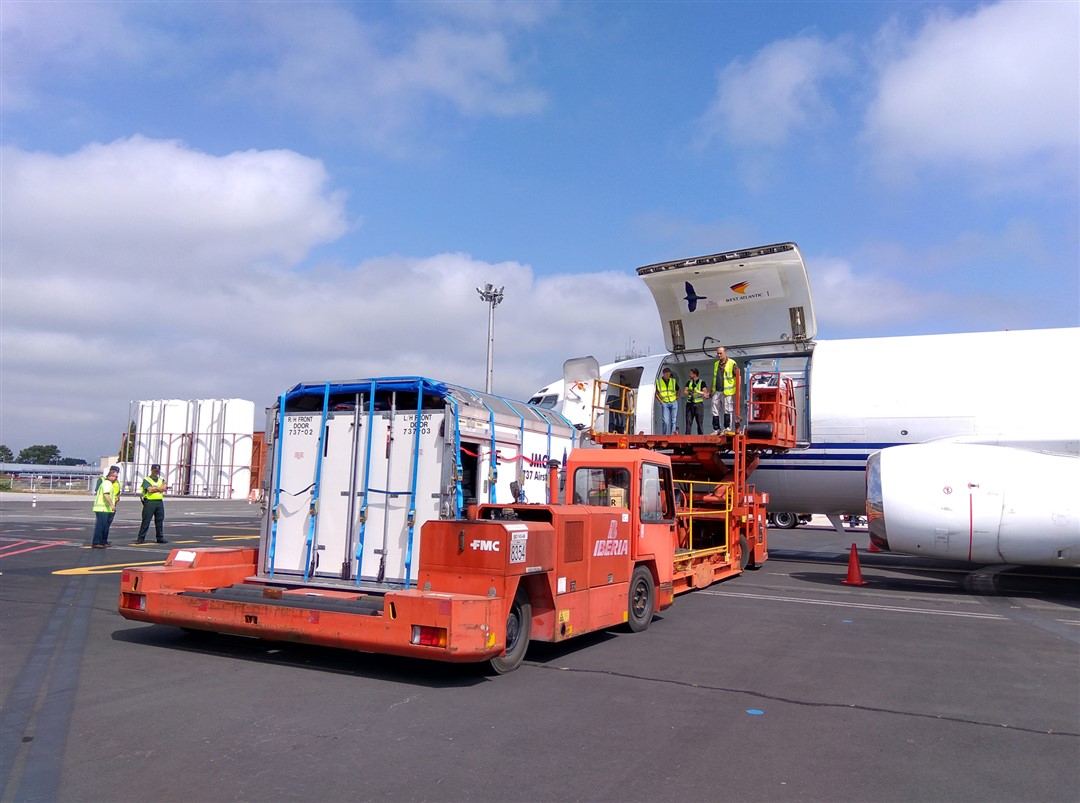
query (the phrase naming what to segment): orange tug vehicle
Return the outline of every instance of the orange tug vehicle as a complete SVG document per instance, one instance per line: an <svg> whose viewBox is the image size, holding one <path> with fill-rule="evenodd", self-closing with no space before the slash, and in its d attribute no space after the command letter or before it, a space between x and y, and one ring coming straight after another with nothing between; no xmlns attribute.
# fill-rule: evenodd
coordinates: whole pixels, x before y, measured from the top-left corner
<svg viewBox="0 0 1080 803"><path fill-rule="evenodd" d="M749 433L664 437L664 451L636 447L637 436L592 433L597 447L573 449L561 474L557 465L548 470L548 504L469 504L463 518L435 518L422 525L416 586L383 590L270 578L259 572L259 550L251 548L173 549L163 566L127 568L122 574L118 611L127 619L244 636L454 662L487 662L496 673L510 672L520 665L530 640L558 642L593 631L624 625L634 632L648 628L654 614L671 606L676 594L702 587L761 564L767 557L765 499L746 482L747 449L784 448L791 405L773 420L747 424ZM672 460L697 464L699 477L723 473L722 480L675 480Z"/></svg>

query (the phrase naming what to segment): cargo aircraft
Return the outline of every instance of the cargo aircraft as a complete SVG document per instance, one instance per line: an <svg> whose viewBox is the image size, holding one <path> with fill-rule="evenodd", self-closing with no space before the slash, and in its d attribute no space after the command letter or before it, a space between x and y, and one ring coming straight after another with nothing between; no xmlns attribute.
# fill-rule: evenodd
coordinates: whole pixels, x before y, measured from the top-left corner
<svg viewBox="0 0 1080 803"><path fill-rule="evenodd" d="M804 260L793 242L645 266L637 270L655 298L669 352L600 366L593 356L567 360L563 378L536 391L530 402L556 409L578 428L659 433L659 406L654 403L654 384L663 367L670 367L682 388L692 367L711 386L716 347L723 346L741 369L740 407L744 416L753 384L778 375L793 380L798 420L798 448L762 457L752 479L759 490L770 493L770 510L793 514L821 513L842 532L841 514L867 512L872 543L893 552L983 563L1080 566L1080 379L1072 357L1080 351L1080 328L815 341L816 325Z"/></svg>

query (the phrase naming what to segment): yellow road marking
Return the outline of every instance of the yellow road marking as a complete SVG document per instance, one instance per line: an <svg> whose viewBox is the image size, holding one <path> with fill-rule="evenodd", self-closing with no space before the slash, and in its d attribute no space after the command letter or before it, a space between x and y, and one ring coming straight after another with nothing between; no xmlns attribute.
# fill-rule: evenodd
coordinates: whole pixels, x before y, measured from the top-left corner
<svg viewBox="0 0 1080 803"><path fill-rule="evenodd" d="M77 575L108 574L121 573L125 568L142 565L159 565L164 564L164 560L158 561L149 561L134 563L127 563L74 568L54 571L52 574L57 575Z"/></svg>
<svg viewBox="0 0 1080 803"><path fill-rule="evenodd" d="M260 535L216 535L211 537L215 540L251 540L258 539Z"/></svg>

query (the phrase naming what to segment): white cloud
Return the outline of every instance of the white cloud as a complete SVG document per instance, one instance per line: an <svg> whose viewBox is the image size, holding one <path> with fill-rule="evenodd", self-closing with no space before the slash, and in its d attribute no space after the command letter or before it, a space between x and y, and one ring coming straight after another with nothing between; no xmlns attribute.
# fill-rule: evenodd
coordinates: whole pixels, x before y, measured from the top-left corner
<svg viewBox="0 0 1080 803"><path fill-rule="evenodd" d="M1080 5L1072 2L1007 2L981 7L966 17L937 12L911 40L886 43L898 55L883 65L876 98L868 109L864 137L882 155L885 170L894 173L921 166L955 166L977 170L981 181L1040 182L1066 170L1074 183L1080 131Z"/></svg>
<svg viewBox="0 0 1080 803"><path fill-rule="evenodd" d="M833 115L833 108L823 88L828 80L848 71L850 63L842 43L828 42L817 36L802 35L771 43L759 51L748 61L735 60L718 72L716 93L701 121L698 144L703 146L718 136L735 145L773 147L785 144L797 132L818 127Z"/></svg>
<svg viewBox="0 0 1080 803"><path fill-rule="evenodd" d="M1076 279L1062 281L1058 276L1062 257L1041 227L1033 221L1020 218L1005 221L1000 229L960 230L948 239L923 245L887 240L873 240L844 257L807 257L807 261L821 337L868 336L957 331L978 331L1046 326L1047 310L1057 305L1067 308L1069 294L1076 296ZM1065 305L1059 305L1064 293Z"/></svg>
<svg viewBox="0 0 1080 803"><path fill-rule="evenodd" d="M507 395L521 398L560 374L563 359L590 352L607 362L630 339L650 346L657 330L655 311L645 288L635 276L612 273L537 277L529 266L514 262L491 263L454 253L420 257L391 255L351 265L298 266L313 247L338 237L344 229L342 201L329 187L321 163L292 152L256 151L216 156L193 151L180 144L136 137L58 157L4 149L3 202L6 211L0 296L4 380L0 386L0 442L16 450L35 443L57 443L65 455L92 458L116 446L132 399L242 397L263 405L298 381L412 373L472 386L484 385L487 310L473 288L488 281L505 286L506 299L496 310L495 387Z"/></svg>
<svg viewBox="0 0 1080 803"><path fill-rule="evenodd" d="M8 272L33 263L35 278L105 269L114 281L143 280L148 274L180 272L200 278L242 261L296 262L315 244L335 239L345 231L343 196L327 188L328 177L322 163L290 151L245 151L218 157L195 151L176 141L159 141L137 136L107 144L91 144L70 155L59 156L4 147L1 178L5 214L4 259ZM96 256L108 258L96 266L89 260Z"/></svg>
<svg viewBox="0 0 1080 803"><path fill-rule="evenodd" d="M0 102L5 110L22 109L47 101L49 93L41 87L52 79L73 80L103 65L131 64L149 58L155 49L154 38L133 29L126 20L118 5L83 2L5 0L0 7L0 51L3 67L0 71Z"/></svg>
<svg viewBox="0 0 1080 803"><path fill-rule="evenodd" d="M237 70L232 77L233 92L254 93L273 99L280 106L348 127L370 144L401 151L420 138L417 122L436 117L445 109L464 117L533 115L545 108L546 93L527 84L513 50L510 36L523 21L512 16L480 15L478 23L467 14L404 27L362 19L353 6L308 4L299 18L292 6L263 5L247 6L247 25L253 26L262 68Z"/></svg>
<svg viewBox="0 0 1080 803"><path fill-rule="evenodd" d="M71 86L98 80L119 81L138 73L199 83L203 100L276 107L291 115L314 116L316 124L334 126L334 134L388 150L404 151L443 130L451 118L533 116L544 108L548 97L523 76L528 60L515 52L515 35L541 23L550 12L542 6L511 4L447 4L469 6L456 12L433 5L397 7L391 4L314 3L166 4L67 2L33 3L5 0L2 15L3 68L0 72L3 103L8 110L72 101ZM97 110L73 105L70 114L93 115Z"/></svg>
<svg viewBox="0 0 1080 803"><path fill-rule="evenodd" d="M842 333L930 321L949 309L950 299L946 293L923 289L904 280L898 279L874 264L855 266L847 259L821 258L812 260L811 273L811 284L819 330L829 336Z"/></svg>
<svg viewBox="0 0 1080 803"><path fill-rule="evenodd" d="M513 26L528 27L544 20L558 10L561 4L555 0L516 0L510 3L503 0L471 0L467 2L444 2L440 0L429 2L412 1L404 4L404 9L415 14L432 17L467 21L472 24L499 27Z"/></svg>

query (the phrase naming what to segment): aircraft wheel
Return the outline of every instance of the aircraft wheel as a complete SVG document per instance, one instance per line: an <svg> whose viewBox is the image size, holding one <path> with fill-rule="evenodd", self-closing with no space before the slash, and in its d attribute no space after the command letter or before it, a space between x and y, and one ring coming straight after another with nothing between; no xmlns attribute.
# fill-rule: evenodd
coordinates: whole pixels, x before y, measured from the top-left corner
<svg viewBox="0 0 1080 803"><path fill-rule="evenodd" d="M799 523L799 519L797 514L788 512L777 512L770 515L771 525L778 529L794 529Z"/></svg>
<svg viewBox="0 0 1080 803"><path fill-rule="evenodd" d="M491 669L497 674L506 674L516 669L521 663L527 650L531 631L531 605L524 589L519 588L507 617L505 655L491 658L489 662Z"/></svg>
<svg viewBox="0 0 1080 803"><path fill-rule="evenodd" d="M632 632L640 632L646 630L653 618L655 603L655 587L652 575L648 568L644 566L637 566L634 571L629 588L628 603L628 615L627 624Z"/></svg>

